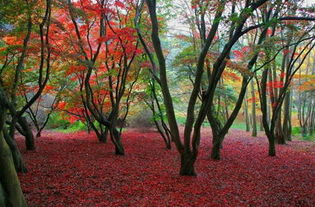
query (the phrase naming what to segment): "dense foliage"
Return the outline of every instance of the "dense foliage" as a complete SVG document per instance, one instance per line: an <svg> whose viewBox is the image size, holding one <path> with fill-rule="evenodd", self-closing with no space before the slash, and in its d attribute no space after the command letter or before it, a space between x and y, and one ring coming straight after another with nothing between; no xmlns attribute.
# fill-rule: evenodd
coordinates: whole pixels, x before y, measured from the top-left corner
<svg viewBox="0 0 315 207"><path fill-rule="evenodd" d="M294 140L298 132L304 139L313 139L315 128L315 49L315 9L306 1L265 0L54 0L0 0L0 206L25 207L29 205L65 205L78 202L86 191L91 199L86 205L98 204L103 205L132 205L141 197L138 193L158 202L154 188L158 181L167 183L166 192L171 188L177 191L175 201L166 196L163 205L200 205L204 203L226 205L302 205L311 206L314 202L306 191L311 188L308 180L311 173L307 165L314 154L312 149L305 156L296 152ZM41 170L49 174L59 175L45 190L50 196L36 200L30 192L35 190L34 185L43 185ZM255 190L254 185L260 186L271 178L276 179L284 177L280 191L300 182L298 192L288 191L282 200L277 197L283 194L270 194L276 188L275 182ZM181 176L197 176L197 170L202 183L194 183L191 189L183 188L184 182L191 183L191 178L172 178L174 165ZM261 139L238 139L244 132L234 131L229 135L230 129L241 124L254 138L259 135ZM75 199L65 195L57 204L50 192L60 197L62 188L77 192ZM160 137L166 149L162 157L158 157L162 144L149 136ZM78 189L65 185L60 181L73 178ZM16 141L18 134L24 137L26 153ZM123 180L134 186L124 195L119 195L128 188L122 185ZM129 201L125 198L133 193L140 197ZM113 146L114 156L105 153L109 146ZM253 171L236 168L242 165L251 166ZM253 191L263 196L253 201ZM230 152L236 156L236 160L226 158ZM300 201L288 201L295 196L301 196ZM209 154L209 159L224 161L216 162L205 159L205 154ZM223 170L229 167L233 168L232 174ZM94 187L85 185L89 180L94 183ZM108 204L100 199L105 193ZM303 172L306 180L297 179ZM301 173L290 172L301 167ZM233 141L224 141L233 134ZM211 143L202 141L211 136ZM139 186L142 181L144 190L140 192ZM68 134L56 133L52 130L67 132ZM291 173L290 177L283 176L287 171ZM22 190L18 175L22 176ZM207 187L213 195L203 191ZM144 156L151 153L153 160ZM88 135L83 132L70 134L77 131L87 131ZM145 173L140 180L143 166ZM70 174L77 168L77 175ZM148 205L144 199L140 205ZM50 166L43 165L48 159ZM88 187L94 191L81 190ZM23 189L27 196L28 204L25 199ZM158 134L146 132L156 130ZM132 177L126 177L126 173L131 173ZM211 172L204 166L211 166ZM47 195L39 190L39 195ZM280 146L288 143L290 147ZM249 152L245 146L252 147ZM44 151L38 147L48 148ZM227 185L234 182L231 188Z"/></svg>

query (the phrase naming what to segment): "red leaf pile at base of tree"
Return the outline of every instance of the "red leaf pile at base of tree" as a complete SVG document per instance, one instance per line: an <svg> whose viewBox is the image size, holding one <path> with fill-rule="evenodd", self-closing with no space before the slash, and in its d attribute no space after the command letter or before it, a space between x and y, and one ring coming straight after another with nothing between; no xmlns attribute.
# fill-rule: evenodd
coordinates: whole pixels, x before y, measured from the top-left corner
<svg viewBox="0 0 315 207"><path fill-rule="evenodd" d="M211 161L210 156L210 150L211 144L210 133L203 133L200 154L196 163L197 177L179 177L180 160L175 149L169 151L164 148L164 144L158 133L128 131L123 134L123 140L126 150L126 156L117 156L113 154L112 143L104 144L98 143L96 137L82 132L68 134L52 132L45 132L42 138L37 140L38 147L36 152L26 152L22 149L29 170L28 174L20 174L21 184L29 205L36 207L43 206L47 207L76 206L92 207L103 206L234 206L315 206L315 148L313 143L298 141L291 142L287 145L277 146L277 157L267 157L267 141L265 137L252 138L249 133L232 129L224 144L221 161ZM18 139L21 146L23 139Z"/></svg>

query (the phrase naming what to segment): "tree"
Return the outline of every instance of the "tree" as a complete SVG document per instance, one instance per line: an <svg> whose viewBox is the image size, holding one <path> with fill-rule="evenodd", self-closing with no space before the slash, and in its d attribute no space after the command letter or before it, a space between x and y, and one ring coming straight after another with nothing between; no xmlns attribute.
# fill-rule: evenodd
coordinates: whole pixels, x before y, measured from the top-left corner
<svg viewBox="0 0 315 207"><path fill-rule="evenodd" d="M312 64L311 60L313 60L312 56L314 52L311 53L307 59L304 65L306 68L299 70L299 74L295 75L295 82L297 93L297 100L294 101L297 107L298 116L299 124L301 128L301 133L303 137L310 136L313 134L314 130L314 88L314 77L315 72L314 67L314 61ZM291 101L286 99L291 96L287 96L285 101L290 103Z"/></svg>
<svg viewBox="0 0 315 207"><path fill-rule="evenodd" d="M174 111L173 102L170 93L168 85L165 60L159 37L159 28L156 11L156 1L148 0L146 2L150 16L152 27L152 41L159 68L159 79L162 91L172 138L181 157L181 164L180 175L195 175L194 163L195 163L197 157L200 140L200 131L201 125L208 111L210 104L213 100L215 88L227 63L228 62L224 59L229 56L232 47L236 42L244 33L242 30L245 23L252 13L247 11L249 10L253 11L266 2L267 1L261 1L251 4L245 4L246 9L242 10L240 14L239 21L240 22L236 28L234 34L226 44L222 52L216 60L213 66L213 69L206 93L204 94L204 98L196 119L195 118L195 108L200 88L202 77L204 70L204 64L208 51L217 31L226 3L225 1L219 1L216 5L216 14L210 30L206 38L205 43L198 57L197 68L195 75L194 86L190 98L187 111L187 116L184 133L184 142L182 142L180 137L177 123ZM244 92L247 85L247 80L246 78L242 87ZM216 147L221 145L221 138L219 138L215 144ZM150 57L153 69L156 67L153 58ZM149 50L145 49L149 56L153 57ZM237 113L235 111L232 115L232 119L236 117ZM139 8L143 7L143 1L140 1ZM138 12L138 18L135 22L139 22L139 18L140 12ZM147 47L144 41L142 41L144 48ZM224 127L224 132L227 131L228 127ZM238 100L240 106L242 102ZM212 125L215 121L213 118ZM141 39L141 34L139 38ZM244 95L245 93L240 94Z"/></svg>
<svg viewBox="0 0 315 207"><path fill-rule="evenodd" d="M257 45L259 46L263 44L266 37L269 25L278 17L277 12L283 6L279 2L266 4L267 1L248 2L241 2L242 9L238 14L235 9L235 3L232 2L220 1L213 3L216 13L212 25L204 39L205 40L198 58L194 79L194 84L189 101L187 109L187 116L184 133L184 142L181 140L175 115L173 103L168 84L166 69L166 64L159 36L159 24L156 11L157 3L155 0L146 0L145 2L150 16L152 27L152 31L151 38L155 54L151 53L139 30L138 33L139 37L144 48L150 59L153 71L159 70L159 77L155 77L160 83L166 108L167 116L173 140L181 157L181 164L180 175L195 175L194 164L197 158L200 139L200 128L207 114L208 115L213 133L214 143L211 157L214 159L220 159L220 148L225 135L235 119L241 107L245 94L247 86L252 78L251 71L259 56L259 52L254 52L244 68L240 67L243 74L242 86L240 90L239 95L232 112L223 126L214 114L213 102L216 90L226 66L236 65L229 60L231 50L235 44L242 36L255 29L263 27L262 31L257 39ZM232 12L229 17L232 18L230 25L229 35L223 48L214 61L205 93L203 93L203 99L199 110L196 114L196 104L200 91L204 70L205 60L211 45L217 32L218 27L221 22L223 13L228 6L233 7ZM254 13L259 7L264 7L260 11L260 16L256 18L263 22L256 25L245 27L245 23ZM140 1L138 5L138 14L135 21L139 29L139 24L141 17L140 11L144 8L144 1ZM202 14L202 10L207 7L209 2L198 2L193 3L193 8L199 8ZM280 17L279 21L283 20L296 19L292 17ZM269 9L267 16L262 16L267 6ZM156 57L157 63L155 63L154 57Z"/></svg>
<svg viewBox="0 0 315 207"><path fill-rule="evenodd" d="M17 174L15 168L11 151L4 137L3 131L5 123L6 111L8 107L1 97L0 106L0 165L1 169L0 174L0 204L5 207L8 206L26 207L27 205L24 196L22 192ZM0 92L0 97L4 96L1 90Z"/></svg>
<svg viewBox="0 0 315 207"><path fill-rule="evenodd" d="M121 135L117 128L120 117L124 118L128 115L121 113L123 107L122 103L126 100L128 103L130 91L126 86L133 86L141 67L136 64L136 56L142 52L138 48L137 38L135 35L135 31L131 26L132 8L133 1L123 3L119 1L85 1L71 2L70 0L65 4L61 4L59 14L66 13L66 15L58 15L58 23L55 27L60 30L61 28L63 42L72 46L73 50L69 51L66 55L71 64L76 64L68 66L71 71L67 75L74 76L73 80L79 83L78 95L81 99L84 116L95 131L98 133L95 126L93 126L93 120L96 120L100 125L100 129L106 129L99 134L100 141L105 142L107 131L110 133L111 140L115 146L115 152L120 155L124 155L124 150L121 140Z"/></svg>
<svg viewBox="0 0 315 207"><path fill-rule="evenodd" d="M276 137L275 133L276 125L280 123L281 117L281 108L284 100L293 78L296 73L300 68L307 57L314 47L314 38L309 32L313 30L313 26L312 24L307 27L305 32L299 32L295 33L295 38L290 36L292 31L288 32L290 41L285 44L279 49L275 52L274 56L276 57L282 49L288 49L283 53L282 60L283 58L280 77L280 81L276 80L276 65L274 61L272 61L268 64L267 64L262 73L260 80L256 79L258 84L262 114L263 114L263 123L265 131L269 141L269 156L276 156L275 145L276 139L280 144L285 142L283 135ZM269 93L271 101L272 106L271 117L270 123L268 123L267 114L267 93ZM270 47L275 44L272 40L270 45L266 47L266 58L269 59L271 55L273 55L272 51L276 51ZM271 36L275 36L276 29L274 26ZM273 71L275 74L271 74L271 67L273 67ZM268 83L268 76L270 81ZM300 51L297 50L301 47Z"/></svg>
<svg viewBox="0 0 315 207"><path fill-rule="evenodd" d="M252 107L252 136L255 137L257 136L257 126L256 117L257 119L256 114L256 102L255 91L254 82L252 79L251 84L251 91Z"/></svg>

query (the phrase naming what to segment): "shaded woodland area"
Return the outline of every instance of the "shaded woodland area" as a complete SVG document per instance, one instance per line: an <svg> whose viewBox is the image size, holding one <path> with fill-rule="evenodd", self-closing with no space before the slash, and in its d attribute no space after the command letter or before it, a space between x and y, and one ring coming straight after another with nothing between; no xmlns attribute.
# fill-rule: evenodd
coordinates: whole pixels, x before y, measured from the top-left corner
<svg viewBox="0 0 315 207"><path fill-rule="evenodd" d="M43 206L281 206L314 206L314 183L315 152L314 148L315 114L315 29L315 7L308 1L254 0L29 0L0 0L0 206L8 207Z"/></svg>

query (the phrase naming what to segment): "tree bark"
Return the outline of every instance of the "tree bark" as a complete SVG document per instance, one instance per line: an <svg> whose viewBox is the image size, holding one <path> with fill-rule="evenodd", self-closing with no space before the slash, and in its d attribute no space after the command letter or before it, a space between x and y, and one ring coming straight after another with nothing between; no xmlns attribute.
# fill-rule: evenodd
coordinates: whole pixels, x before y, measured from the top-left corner
<svg viewBox="0 0 315 207"><path fill-rule="evenodd" d="M25 141L26 149L32 151L34 151L36 149L35 144L35 142L33 134L29 126L25 117L19 117L18 122L20 125L23 131L23 135L25 136Z"/></svg>
<svg viewBox="0 0 315 207"><path fill-rule="evenodd" d="M6 142L10 148L16 171L19 172L26 173L27 171L27 167L26 169L25 163L23 159L19 149L15 140L11 137L10 136L6 129L4 127L3 132L4 138L6 141Z"/></svg>
<svg viewBox="0 0 315 207"><path fill-rule="evenodd" d="M122 145L120 133L118 131L114 126L111 126L109 130L110 130L110 135L114 145L115 145L115 154L118 155L124 155L125 153L123 145Z"/></svg>
<svg viewBox="0 0 315 207"><path fill-rule="evenodd" d="M108 131L109 131L107 127L106 126L105 131L101 130L101 133L98 134L98 138L101 143L107 143L107 141Z"/></svg>
<svg viewBox="0 0 315 207"><path fill-rule="evenodd" d="M180 175L185 176L196 176L196 174L194 166L196 160L196 156L195 156L190 152L183 152L181 155L181 160Z"/></svg>
<svg viewBox="0 0 315 207"><path fill-rule="evenodd" d="M6 205L6 200L5 199L7 196L3 187L0 181L0 206L1 206L5 207Z"/></svg>
<svg viewBox="0 0 315 207"><path fill-rule="evenodd" d="M27 205L22 191L20 185L18 177L15 168L11 150L4 138L3 132L5 121L5 106L0 101L0 170L0 202L1 206L8 207L26 207Z"/></svg>
<svg viewBox="0 0 315 207"><path fill-rule="evenodd" d="M276 122L275 137L277 141L278 144L286 144L285 139L283 132L282 122L281 115L281 110L280 108L278 118Z"/></svg>
<svg viewBox="0 0 315 207"><path fill-rule="evenodd" d="M276 156L275 141L275 139L273 135L268 135L270 136L266 135L268 136L269 146L268 155L271 156Z"/></svg>
<svg viewBox="0 0 315 207"><path fill-rule="evenodd" d="M246 128L246 132L249 132L250 130L250 124L249 117L248 108L247 93L246 94L244 104L244 112L245 120Z"/></svg>
<svg viewBox="0 0 315 207"><path fill-rule="evenodd" d="M252 104L252 136L255 137L257 136L257 129L256 114L256 102L255 93L254 82L252 79L251 84L251 88Z"/></svg>
<svg viewBox="0 0 315 207"><path fill-rule="evenodd" d="M214 160L220 160L220 155L222 140L221 142L222 138L218 137L217 137L213 140L215 140L215 143L213 145L211 154L211 158Z"/></svg>
<svg viewBox="0 0 315 207"><path fill-rule="evenodd" d="M289 90L286 95L284 105L284 112L283 129L283 133L286 140L291 141L292 126L291 125L291 108L290 110L291 105L290 101L291 97L291 93L290 90Z"/></svg>
<svg viewBox="0 0 315 207"><path fill-rule="evenodd" d="M0 185L3 187L5 200L4 203L5 203L4 207L8 206L9 207L26 207L27 205L23 193L21 189L19 180L15 169L11 151L4 139L2 131L0 131L0 164L1 168L0 175Z"/></svg>

